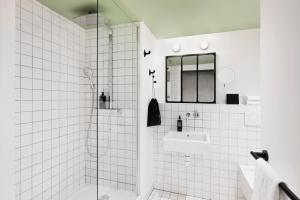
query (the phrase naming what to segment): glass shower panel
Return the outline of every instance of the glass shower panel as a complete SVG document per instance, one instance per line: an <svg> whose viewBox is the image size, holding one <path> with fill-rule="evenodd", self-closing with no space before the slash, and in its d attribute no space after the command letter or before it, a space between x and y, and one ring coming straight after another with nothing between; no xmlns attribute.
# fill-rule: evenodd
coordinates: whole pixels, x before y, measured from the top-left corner
<svg viewBox="0 0 300 200"><path fill-rule="evenodd" d="M77 192L87 187L85 200L93 195L93 199L118 199L122 200L135 199L138 193L137 140L137 72L138 26L130 20L124 12L112 1L104 0L60 1L44 0L39 2L35 0L16 1L16 117L16 157L16 199L68 199Z"/></svg>
<svg viewBox="0 0 300 200"><path fill-rule="evenodd" d="M127 16L113 1L99 0L98 16L99 16L98 26L94 31L98 32L97 37L97 77L97 139L97 156L96 163L97 177L98 199L104 199L129 200L136 199L138 190L137 179L138 174L137 161L137 103L137 63L138 29L137 24L133 23Z"/></svg>

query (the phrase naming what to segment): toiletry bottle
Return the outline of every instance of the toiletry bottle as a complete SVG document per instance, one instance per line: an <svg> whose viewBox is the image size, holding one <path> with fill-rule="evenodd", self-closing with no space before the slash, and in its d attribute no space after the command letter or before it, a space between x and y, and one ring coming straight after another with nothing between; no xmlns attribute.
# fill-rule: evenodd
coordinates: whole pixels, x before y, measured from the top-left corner
<svg viewBox="0 0 300 200"><path fill-rule="evenodd" d="M106 96L106 109L110 109L110 96Z"/></svg>
<svg viewBox="0 0 300 200"><path fill-rule="evenodd" d="M104 92L102 92L100 98L99 105L100 103L99 108L101 109L105 109L106 107L106 95L105 97Z"/></svg>
<svg viewBox="0 0 300 200"><path fill-rule="evenodd" d="M182 132L182 120L180 115L177 121L177 130L178 132Z"/></svg>

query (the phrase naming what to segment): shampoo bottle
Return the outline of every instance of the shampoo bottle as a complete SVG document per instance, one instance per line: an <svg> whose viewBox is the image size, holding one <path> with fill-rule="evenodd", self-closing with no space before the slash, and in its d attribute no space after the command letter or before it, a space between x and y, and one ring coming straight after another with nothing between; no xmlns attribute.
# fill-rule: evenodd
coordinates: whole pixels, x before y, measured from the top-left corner
<svg viewBox="0 0 300 200"><path fill-rule="evenodd" d="M104 92L102 92L100 97L99 100L100 98L99 104L99 108L102 109L106 109L106 95L105 97Z"/></svg>
<svg viewBox="0 0 300 200"><path fill-rule="evenodd" d="M177 130L178 132L182 132L182 121L181 116L179 116L177 122Z"/></svg>

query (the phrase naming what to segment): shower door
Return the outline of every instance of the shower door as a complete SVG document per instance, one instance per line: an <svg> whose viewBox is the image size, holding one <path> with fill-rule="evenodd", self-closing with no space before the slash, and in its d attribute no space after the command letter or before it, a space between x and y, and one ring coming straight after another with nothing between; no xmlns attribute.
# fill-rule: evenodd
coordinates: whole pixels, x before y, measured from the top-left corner
<svg viewBox="0 0 300 200"><path fill-rule="evenodd" d="M97 157L96 158L96 176L98 199L114 199L127 200L136 199L138 191L138 166L137 162L138 148L137 140L138 126L137 119L138 113L137 74L138 59L137 61L138 31L137 24L133 23L120 9L113 1L105 0L98 0L98 25L96 29L90 31L96 31L97 39L97 52L96 73L97 91L96 134ZM109 13L103 11L109 11Z"/></svg>

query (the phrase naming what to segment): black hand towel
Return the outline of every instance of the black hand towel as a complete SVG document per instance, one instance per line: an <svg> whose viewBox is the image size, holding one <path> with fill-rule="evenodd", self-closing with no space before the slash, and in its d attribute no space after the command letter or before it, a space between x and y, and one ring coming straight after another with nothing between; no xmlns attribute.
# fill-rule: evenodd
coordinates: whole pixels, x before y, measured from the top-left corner
<svg viewBox="0 0 300 200"><path fill-rule="evenodd" d="M156 99L152 98L148 106L148 112L147 125L148 127L152 126L161 125L161 117L159 107L159 105Z"/></svg>

